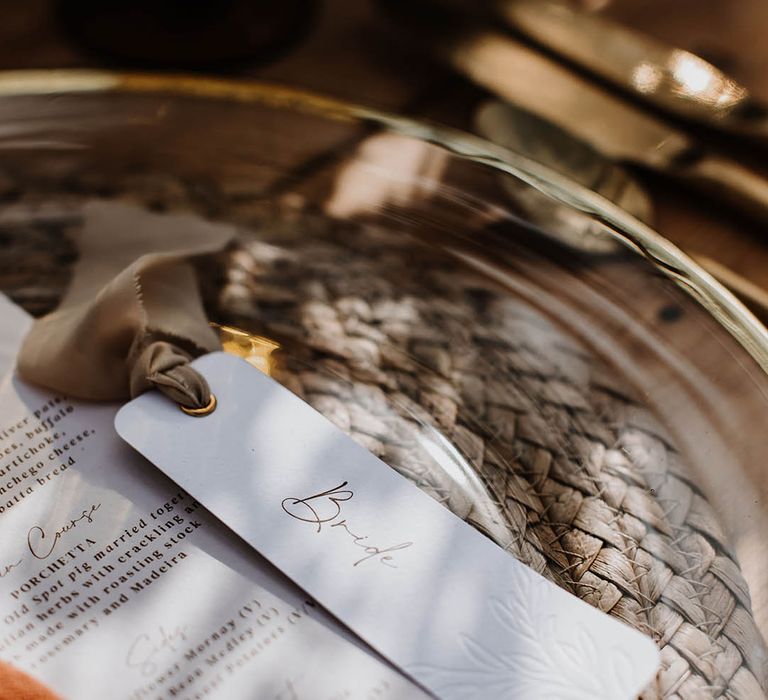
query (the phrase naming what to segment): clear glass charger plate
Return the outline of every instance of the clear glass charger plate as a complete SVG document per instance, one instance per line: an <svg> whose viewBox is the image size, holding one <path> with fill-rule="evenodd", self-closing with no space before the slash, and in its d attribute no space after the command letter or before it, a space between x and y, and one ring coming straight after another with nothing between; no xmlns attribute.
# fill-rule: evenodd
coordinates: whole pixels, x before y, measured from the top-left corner
<svg viewBox="0 0 768 700"><path fill-rule="evenodd" d="M155 211L187 211L239 226L236 247L198 265L210 319L261 336L258 363L390 465L522 561L584 600L652 636L662 650L662 670L647 697L762 697L768 682L768 568L762 539L768 531L768 487L763 430L768 410L768 336L763 328L732 296L664 239L610 203L536 163L470 135L275 86L189 78L81 72L7 73L0 77L0 264L2 290L35 315L55 308L76 259L81 206L93 198L127 199Z"/></svg>

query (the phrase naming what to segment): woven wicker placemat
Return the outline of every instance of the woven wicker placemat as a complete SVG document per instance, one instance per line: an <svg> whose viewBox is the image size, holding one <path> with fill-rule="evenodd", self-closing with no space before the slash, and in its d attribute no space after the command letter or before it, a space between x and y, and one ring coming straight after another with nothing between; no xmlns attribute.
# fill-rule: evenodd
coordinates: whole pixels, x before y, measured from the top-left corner
<svg viewBox="0 0 768 700"><path fill-rule="evenodd" d="M260 333L283 343L277 377L382 459L534 569L595 606L652 636L662 650L662 671L645 698L761 698L768 687L768 651L751 615L749 592L727 538L669 434L626 382L597 356L533 308L431 248L395 231L328 221L307 213L271 218L263 204L239 197L231 202L211 184L137 175L111 189L155 209L193 208L243 226L240 246L203 271L211 317ZM87 185L54 203L13 181L5 190L14 201L0 213L0 268L5 292L35 314L52 309L65 285L76 249L69 234L77 225L78 201L92 194ZM425 436L445 448L470 477L459 482L445 471L425 447Z"/></svg>

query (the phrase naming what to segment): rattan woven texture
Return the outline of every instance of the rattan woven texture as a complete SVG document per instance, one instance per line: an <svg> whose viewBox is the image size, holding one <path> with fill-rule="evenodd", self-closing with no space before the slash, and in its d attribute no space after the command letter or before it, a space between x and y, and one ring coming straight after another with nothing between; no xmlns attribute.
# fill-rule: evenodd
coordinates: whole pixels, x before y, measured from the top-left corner
<svg viewBox="0 0 768 700"><path fill-rule="evenodd" d="M209 307L216 320L242 325L285 344L277 377L357 440L525 563L586 601L652 636L661 647L663 668L656 682L644 693L646 698L763 698L768 686L768 652L752 617L748 590L724 533L667 432L626 383L601 360L523 301L517 300L428 247L394 231L330 223L312 215L295 215L277 223L264 216L264 206L239 199L229 206L223 193L210 194L211 185L134 177L116 190L155 208L195 207L242 225L243 242L219 261L224 277L205 278ZM34 313L50 310L67 282L67 266L77 252L69 235L76 226L77 201L88 194L85 186L58 209L44 209L39 195L17 194L0 219L2 290ZM431 429L446 437L478 477L473 488L459 485L423 447L423 434ZM206 196L215 198L215 212L206 203Z"/></svg>

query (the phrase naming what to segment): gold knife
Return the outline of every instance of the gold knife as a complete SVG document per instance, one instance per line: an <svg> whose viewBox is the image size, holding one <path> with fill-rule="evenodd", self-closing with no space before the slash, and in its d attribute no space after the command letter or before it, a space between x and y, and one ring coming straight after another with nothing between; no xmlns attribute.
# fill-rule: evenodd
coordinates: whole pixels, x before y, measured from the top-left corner
<svg viewBox="0 0 768 700"><path fill-rule="evenodd" d="M674 47L594 13L580 9L568 0L491 0L495 13L506 24L545 48L644 100L681 117L697 121L727 132L737 133L768 143L768 109L751 95L748 89L696 54Z"/></svg>
<svg viewBox="0 0 768 700"><path fill-rule="evenodd" d="M768 223L768 179L724 156L708 151L687 134L648 114L505 34L491 30L473 29L452 36L444 34L433 38L437 51L455 68L500 97L552 123L585 142L614 161L646 167L664 174L737 207L741 212Z"/></svg>

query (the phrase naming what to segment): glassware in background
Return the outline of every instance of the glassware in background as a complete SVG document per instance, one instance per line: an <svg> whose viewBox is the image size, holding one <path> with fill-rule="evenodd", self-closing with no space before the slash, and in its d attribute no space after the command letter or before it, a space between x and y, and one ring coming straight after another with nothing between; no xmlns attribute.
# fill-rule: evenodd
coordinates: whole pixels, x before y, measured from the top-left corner
<svg viewBox="0 0 768 700"><path fill-rule="evenodd" d="M36 314L53 307L67 280L80 206L96 197L120 197L158 211L186 211L239 226L240 245L217 259L199 263L210 319L267 339L269 372L379 457L515 556L574 594L652 636L662 649L663 671L646 697L690 696L710 691L755 698L768 683L764 634L768 626L768 591L763 542L768 520L768 491L763 430L768 409L768 335L726 291L662 238L597 195L520 156L460 133L286 89L225 81L72 73L0 81L4 119L0 278L9 296ZM537 200L564 214L537 220ZM572 225L578 247L560 233ZM581 245L586 234L598 245Z"/></svg>

